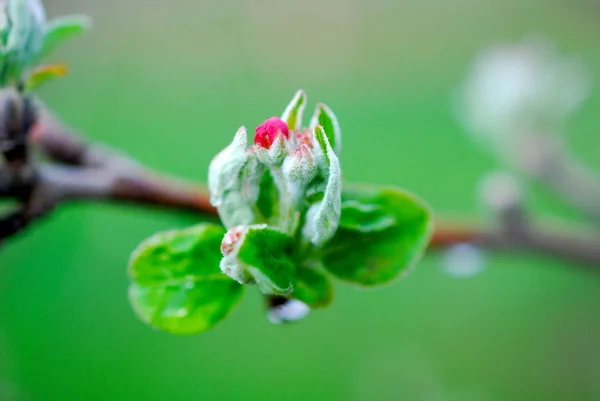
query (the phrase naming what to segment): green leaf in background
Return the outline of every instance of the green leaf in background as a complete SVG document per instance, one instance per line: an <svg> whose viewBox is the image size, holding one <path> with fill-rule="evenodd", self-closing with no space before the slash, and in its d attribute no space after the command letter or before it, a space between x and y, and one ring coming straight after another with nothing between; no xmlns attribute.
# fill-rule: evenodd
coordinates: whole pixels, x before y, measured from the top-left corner
<svg viewBox="0 0 600 401"><path fill-rule="evenodd" d="M264 294L287 295L293 290L293 285L295 281L295 267L289 257L292 238L285 234L277 230L272 229L265 225L258 225L249 227L237 254L238 260L244 264L257 283L260 289Z"/></svg>
<svg viewBox="0 0 600 401"><path fill-rule="evenodd" d="M285 110L283 114L281 119L286 122L290 130L297 130L301 129L303 113L306 106L307 100L306 94L303 90L299 90Z"/></svg>
<svg viewBox="0 0 600 401"><path fill-rule="evenodd" d="M299 300L303 302L312 308L323 308L329 306L333 300L334 292L332 283L326 273L314 268L306 267L302 267L297 269L296 283L293 291L290 297Z"/></svg>
<svg viewBox="0 0 600 401"><path fill-rule="evenodd" d="M341 280L365 286L373 286L387 283L408 273L426 249L433 228L431 214L428 206L414 195L394 187L356 186L345 188L342 197L344 204L351 206L344 208L347 214L342 213L340 227L333 238L323 247L323 261L325 269Z"/></svg>
<svg viewBox="0 0 600 401"><path fill-rule="evenodd" d="M91 25L91 20L88 16L82 15L74 15L72 16L67 16L55 19L48 23L45 30L43 45L39 55L39 59L47 56L51 53L61 44L65 41L71 38L84 33L88 30Z"/></svg>
<svg viewBox="0 0 600 401"><path fill-rule="evenodd" d="M149 325L176 334L191 334L208 330L228 315L239 300L243 292L243 287L220 272L219 263L221 257L220 246L225 230L219 226L208 224L203 224L183 230L175 230L157 234L143 242L132 255L129 266L129 275L132 282L129 291L131 303L138 316Z"/></svg>
<svg viewBox="0 0 600 401"><path fill-rule="evenodd" d="M25 87L26 90L31 91L36 89L48 82L57 78L63 77L67 74L68 70L67 66L63 64L55 64L51 65L45 65L37 68L33 70L26 82Z"/></svg>
<svg viewBox="0 0 600 401"><path fill-rule="evenodd" d="M318 104L314 115L311 120L309 128L312 130L318 125L322 126L332 148L337 155L339 155L341 151L341 146L342 142L341 137L341 128L335 115L329 107L323 104Z"/></svg>

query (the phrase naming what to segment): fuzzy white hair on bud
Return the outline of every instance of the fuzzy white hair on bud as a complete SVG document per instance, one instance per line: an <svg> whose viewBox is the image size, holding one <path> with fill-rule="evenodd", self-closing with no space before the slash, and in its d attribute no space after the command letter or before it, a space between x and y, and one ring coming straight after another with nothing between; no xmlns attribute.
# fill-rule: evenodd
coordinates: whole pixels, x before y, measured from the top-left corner
<svg viewBox="0 0 600 401"><path fill-rule="evenodd" d="M281 166L286 156L287 152L286 140L283 135L279 135L274 141L272 145L268 148L263 147L255 145L255 151L258 158L260 162L268 166Z"/></svg>
<svg viewBox="0 0 600 401"><path fill-rule="evenodd" d="M254 204L257 202L260 194L260 183L261 179L264 174L266 169L264 164L260 163L254 150L254 146L248 149L248 157L247 162L243 169L241 178L243 182L242 185L242 193L247 202Z"/></svg>
<svg viewBox="0 0 600 401"><path fill-rule="evenodd" d="M323 128L327 136L333 150L336 155L340 155L342 144L342 134L340 125L333 111L325 104L319 103L316 108L315 112L310 122L309 128L312 132L319 125Z"/></svg>
<svg viewBox="0 0 600 401"><path fill-rule="evenodd" d="M315 128L315 138L316 142L315 151L317 158L317 163L326 181L323 199L309 208L306 217L306 223L303 229L303 235L308 238L314 245L321 246L326 242L333 237L338 228L341 214L341 203L342 181L341 167L338 159L330 145L324 131L320 125Z"/></svg>
<svg viewBox="0 0 600 401"><path fill-rule="evenodd" d="M217 155L211 162L209 166L208 185L211 204L216 207L225 227L229 228L241 225L251 224L254 219L254 213L252 208L244 198L242 191L243 184L241 176L242 169L246 164L248 160L246 128L241 127L236 134L232 143Z"/></svg>
<svg viewBox="0 0 600 401"><path fill-rule="evenodd" d="M284 112L281 119L286 122L290 130L298 130L301 128L302 124L303 113L305 109L307 101L307 95L303 90L299 90L295 95L291 102L289 103Z"/></svg>
<svg viewBox="0 0 600 401"><path fill-rule="evenodd" d="M221 250L223 257L221 260L220 265L221 271L228 276L241 284L249 285L255 282L246 265L240 261L237 257L240 248L248 231L248 226L237 226L227 231L221 243Z"/></svg>
<svg viewBox="0 0 600 401"><path fill-rule="evenodd" d="M301 198L304 194L304 191L308 184L317 176L318 172L316 157L312 149L306 144L302 144L285 159L282 167L282 171L289 191L295 199Z"/></svg>

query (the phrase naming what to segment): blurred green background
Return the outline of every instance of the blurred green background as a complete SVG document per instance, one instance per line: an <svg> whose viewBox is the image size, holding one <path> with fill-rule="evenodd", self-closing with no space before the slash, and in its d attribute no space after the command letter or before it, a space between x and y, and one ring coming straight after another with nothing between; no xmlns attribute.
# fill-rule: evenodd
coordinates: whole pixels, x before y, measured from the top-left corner
<svg viewBox="0 0 600 401"><path fill-rule="evenodd" d="M390 287L367 291L338 284L336 301L329 310L313 312L304 322L289 326L270 325L257 290L249 291L238 309L210 333L189 337L177 337L151 330L136 319L128 304L125 268L130 251L143 239L159 230L190 225L194 220L168 212L118 205L80 204L61 207L52 216L2 247L0 254L0 400L147 400L353 400L465 401L600 400L600 279L566 262L532 254L490 254L486 271L471 279L455 279L442 272L443 253L428 254L411 277ZM452 97L476 51L499 41L519 40L530 33L544 34L563 52L579 54L597 81L600 77L600 6L593 0L538 0L491 2L468 0L343 0L290 2L271 0L175 0L47 0L49 16L80 12L91 14L96 22L90 34L64 46L54 59L68 61L73 71L67 79L48 85L40 95L63 119L93 138L124 150L152 167L204 183L210 158L230 141L240 124L253 128L270 115L279 115L297 88L307 89L310 102L325 101L336 111L344 131L343 163L346 180L396 184L415 191L430 202L440 217L466 216L469 221L484 217L474 193L480 177L495 166L494 159L470 142L452 112ZM600 169L600 91L596 91L569 124L570 142L584 160ZM537 217L579 218L539 189L530 196Z"/></svg>

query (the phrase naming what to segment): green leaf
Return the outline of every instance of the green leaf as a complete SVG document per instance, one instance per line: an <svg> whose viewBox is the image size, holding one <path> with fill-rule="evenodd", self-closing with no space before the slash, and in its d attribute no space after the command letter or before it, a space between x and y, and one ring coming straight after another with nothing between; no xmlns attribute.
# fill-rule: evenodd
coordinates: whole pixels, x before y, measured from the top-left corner
<svg viewBox="0 0 600 401"><path fill-rule="evenodd" d="M248 270L264 294L287 295L293 290L293 284L295 280L295 268L289 257L292 243L292 238L286 234L268 227L267 225L257 225L249 227L237 254L237 259L247 266Z"/></svg>
<svg viewBox="0 0 600 401"><path fill-rule="evenodd" d="M91 20L88 16L82 15L73 15L55 19L49 22L45 30L43 45L39 55L39 59L45 57L52 53L61 43L71 38L81 34L87 31L91 24Z"/></svg>
<svg viewBox="0 0 600 401"><path fill-rule="evenodd" d="M332 148L337 155L339 155L341 151L342 140L341 139L341 128L335 115L329 107L323 104L318 104L314 115L311 120L309 128L312 130L318 125L322 126Z"/></svg>
<svg viewBox="0 0 600 401"><path fill-rule="evenodd" d="M54 64L52 65L46 65L35 69L30 75L27 81L25 86L26 90L31 91L37 89L44 84L48 82L57 78L63 77L67 74L68 70L65 64Z"/></svg>
<svg viewBox="0 0 600 401"><path fill-rule="evenodd" d="M431 214L428 206L416 196L397 188L370 186L353 186L345 189L342 197L346 205L350 204L351 208L345 207L346 214L342 213L340 226L334 237L323 247L323 261L325 269L341 280L365 286L373 286L387 283L399 277L407 275L426 249L433 229ZM390 221L393 216L394 222Z"/></svg>
<svg viewBox="0 0 600 401"><path fill-rule="evenodd" d="M340 223L340 227L350 231L354 231L366 233L373 232L380 232L392 227L397 222L394 214L388 212L378 205L361 203L355 200L343 200L342 205L342 211Z"/></svg>
<svg viewBox="0 0 600 401"><path fill-rule="evenodd" d="M297 130L301 128L302 122L303 113L307 102L307 98L306 94L303 90L299 90L294 97L285 110L283 114L281 119L286 122L290 130Z"/></svg>
<svg viewBox="0 0 600 401"><path fill-rule="evenodd" d="M131 281L129 292L130 300L138 316L149 325L176 334L191 334L208 330L228 315L237 303L243 292L243 287L220 272L219 263L221 257L220 246L225 230L219 226L208 224L203 224L180 231L175 230L157 234L143 242L134 252L131 257L128 270Z"/></svg>
<svg viewBox="0 0 600 401"><path fill-rule="evenodd" d="M324 308L330 305L333 299L333 286L328 276L323 272L317 269L310 267L302 267L297 269L297 274L296 283L293 291L290 297L301 301L313 308Z"/></svg>

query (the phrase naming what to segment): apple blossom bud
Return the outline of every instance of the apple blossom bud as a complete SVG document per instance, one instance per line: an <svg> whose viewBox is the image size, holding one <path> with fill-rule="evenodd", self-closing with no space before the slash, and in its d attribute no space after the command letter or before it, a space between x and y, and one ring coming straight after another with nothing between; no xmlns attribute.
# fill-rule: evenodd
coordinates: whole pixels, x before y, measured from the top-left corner
<svg viewBox="0 0 600 401"><path fill-rule="evenodd" d="M300 146L285 159L282 168L283 174L286 181L289 192L296 198L301 197L306 187L316 176L318 172L316 158L313 151L310 146L303 142Z"/></svg>
<svg viewBox="0 0 600 401"><path fill-rule="evenodd" d="M333 237L339 225L341 213L341 200L342 182L341 169L339 160L335 154L322 127L317 125L314 132L315 136L315 152L318 168L323 176L326 180L323 198L318 203L311 205L306 214L306 222L302 230L304 237L308 239L317 246L321 246L326 242Z"/></svg>
<svg viewBox="0 0 600 401"><path fill-rule="evenodd" d="M268 166L280 166L291 147L291 141L288 141L290 134L287 124L277 117L271 117L256 129L254 150L260 162Z"/></svg>
<svg viewBox="0 0 600 401"><path fill-rule="evenodd" d="M277 117L271 117L262 124L256 128L256 134L254 140L255 144L269 150L279 136L283 136L285 139L289 138L289 130L287 125L284 121Z"/></svg>
<svg viewBox="0 0 600 401"><path fill-rule="evenodd" d="M243 263L237 258L237 254L246 234L248 231L248 226L238 226L229 230L224 237L221 244L221 252L223 257L220 263L220 267L223 273L242 284L254 284L254 279L248 270L248 266Z"/></svg>
<svg viewBox="0 0 600 401"><path fill-rule="evenodd" d="M229 228L245 224L251 224L255 218L253 209L244 196L243 190L244 184L242 180L242 171L248 161L249 154L246 148L247 141L245 128L241 127L236 134L232 143L217 155L211 162L209 166L208 186L211 204L216 207L223 223L225 227Z"/></svg>

